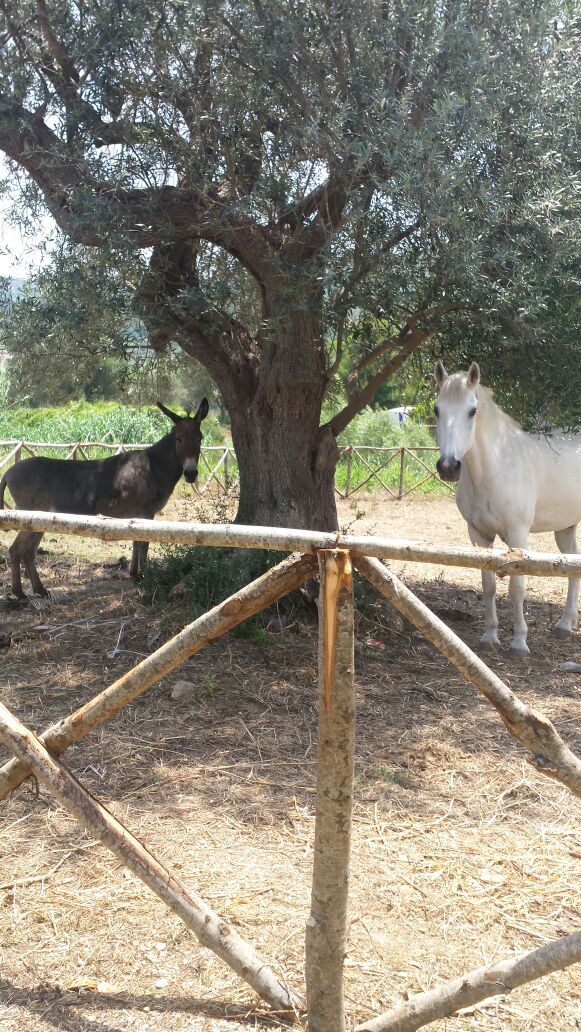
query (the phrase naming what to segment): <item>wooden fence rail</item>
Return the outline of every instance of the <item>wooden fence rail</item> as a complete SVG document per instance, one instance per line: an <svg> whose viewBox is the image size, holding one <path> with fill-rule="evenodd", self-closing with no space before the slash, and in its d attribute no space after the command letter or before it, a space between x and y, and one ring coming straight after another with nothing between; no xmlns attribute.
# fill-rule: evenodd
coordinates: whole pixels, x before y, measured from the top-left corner
<svg viewBox="0 0 581 1032"><path fill-rule="evenodd" d="M355 712L352 565L441 651L497 709L508 732L525 748L536 771L556 780L581 798L581 762L567 747L548 718L532 710L374 556L404 556L411 560L499 570L509 575L523 572L554 575L581 574L581 557L478 550L433 549L419 544L284 529L123 520L16 511L0 512L0 529L48 530L111 539L133 539L298 551L182 630L78 710L38 736L25 727L0 702L0 739L15 756L0 772L0 791L5 795L31 773L184 921L204 946L212 950L258 993L279 1017L291 1021L306 1011L311 1032L346 1032L343 976L346 948L350 839L354 788L353 775ZM321 576L319 599L319 733L312 896L305 937L306 1003L226 921L216 914L99 804L69 772L60 759L69 745L85 736L159 681L169 671L240 622L312 577L318 566ZM520 957L510 969L502 965L474 972L413 1005L375 1016L359 1027L362 1032L411 1032L433 1019L455 1013L469 1000L470 1004L581 960L581 935L555 941L550 948Z"/></svg>
<svg viewBox="0 0 581 1032"><path fill-rule="evenodd" d="M454 491L454 487L439 480L435 470L425 460L439 452L435 446L402 446L346 445L339 448L340 454L336 472L335 489L338 496L345 499L364 489L377 491L399 500L417 490L429 481L433 481L441 491ZM147 444L126 444L103 441L91 441L71 443L0 440L0 473L13 463L35 455L46 455L66 459L89 459L145 448ZM195 489L200 496L212 489L226 495L235 495L240 485L236 453L230 445L205 446L201 448L199 476ZM391 483L385 482L391 476Z"/></svg>

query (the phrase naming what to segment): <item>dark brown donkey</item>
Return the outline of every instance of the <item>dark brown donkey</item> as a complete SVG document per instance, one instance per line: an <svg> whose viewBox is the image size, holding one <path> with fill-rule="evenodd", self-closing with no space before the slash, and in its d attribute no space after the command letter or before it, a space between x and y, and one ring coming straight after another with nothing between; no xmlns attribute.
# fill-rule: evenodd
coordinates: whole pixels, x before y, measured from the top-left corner
<svg viewBox="0 0 581 1032"><path fill-rule="evenodd" d="M0 508L4 508L4 490L8 486L18 509L127 518L135 517L152 518L167 503L182 473L188 483L194 483L198 474L198 463L202 438L200 424L208 412L208 401L204 397L195 416L180 417L158 402L159 409L175 424L169 434L148 448L116 455L102 460L77 461L35 457L16 463L0 480ZM9 549L11 569L12 593L18 598L26 598L22 586L20 564L24 564L34 592L45 597L47 593L36 569L35 558L43 533L20 531ZM134 541L130 573L133 578L139 578L148 550L148 542Z"/></svg>

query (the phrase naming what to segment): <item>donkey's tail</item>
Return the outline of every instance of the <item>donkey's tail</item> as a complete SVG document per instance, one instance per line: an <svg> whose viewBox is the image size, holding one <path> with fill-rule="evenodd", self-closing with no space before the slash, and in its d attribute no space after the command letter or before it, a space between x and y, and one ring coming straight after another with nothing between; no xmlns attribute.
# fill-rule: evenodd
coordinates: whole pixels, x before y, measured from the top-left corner
<svg viewBox="0 0 581 1032"><path fill-rule="evenodd" d="M0 510L4 509L4 494L7 482L7 476L5 473L0 481Z"/></svg>

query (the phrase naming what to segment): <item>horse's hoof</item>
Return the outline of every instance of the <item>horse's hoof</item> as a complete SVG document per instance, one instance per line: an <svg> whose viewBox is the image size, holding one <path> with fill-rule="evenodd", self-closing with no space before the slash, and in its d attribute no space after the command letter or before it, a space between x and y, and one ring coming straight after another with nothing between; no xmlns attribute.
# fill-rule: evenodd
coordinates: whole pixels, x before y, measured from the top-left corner
<svg viewBox="0 0 581 1032"><path fill-rule="evenodd" d="M480 639L478 646L478 651L489 653L494 653L498 652L501 648L501 644L498 638L493 639Z"/></svg>
<svg viewBox="0 0 581 1032"><path fill-rule="evenodd" d="M552 630L552 634L557 638L561 640L565 640L569 639L572 635L572 630L565 627L561 627L557 624Z"/></svg>
<svg viewBox="0 0 581 1032"><path fill-rule="evenodd" d="M530 656L530 651L528 646L516 645L511 645L507 650L507 655L512 658L522 660L527 660Z"/></svg>

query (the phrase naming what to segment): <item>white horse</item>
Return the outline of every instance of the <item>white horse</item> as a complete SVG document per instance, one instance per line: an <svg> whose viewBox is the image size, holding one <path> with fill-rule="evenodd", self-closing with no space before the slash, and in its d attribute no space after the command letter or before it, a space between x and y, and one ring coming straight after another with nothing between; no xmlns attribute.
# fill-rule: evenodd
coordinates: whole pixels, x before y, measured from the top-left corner
<svg viewBox="0 0 581 1032"><path fill-rule="evenodd" d="M563 553L576 553L576 527L581 518L581 435L566 438L561 436L538 436L527 433L494 402L491 390L480 385L480 367L473 361L468 371L448 375L442 363L435 365L435 379L440 391L435 407L440 458L436 467L442 480L458 482L456 499L459 510L467 522L473 545L491 547L497 535L510 547L526 548L529 534L553 531L558 548ZM512 576L509 589L514 617L514 636L508 652L522 658L529 654L523 607L525 588L525 577ZM499 648L495 573L483 571L482 578L485 607L485 631L480 647ZM565 609L555 628L555 634L567 638L577 625L579 578L570 578Z"/></svg>

